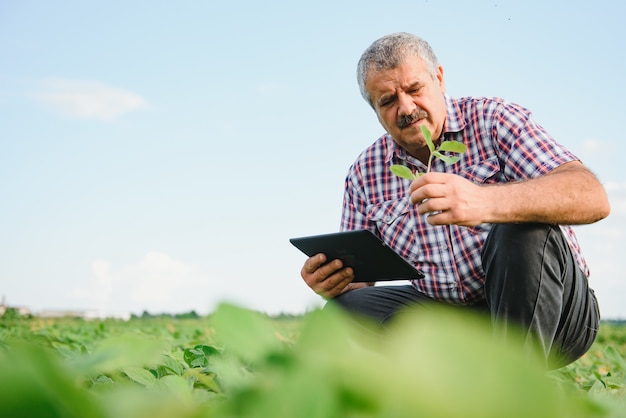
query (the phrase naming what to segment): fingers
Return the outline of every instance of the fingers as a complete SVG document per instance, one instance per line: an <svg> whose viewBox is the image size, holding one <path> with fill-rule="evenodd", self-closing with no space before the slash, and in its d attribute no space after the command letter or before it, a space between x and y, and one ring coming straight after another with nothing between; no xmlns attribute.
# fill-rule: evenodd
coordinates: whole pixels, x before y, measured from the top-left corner
<svg viewBox="0 0 626 418"><path fill-rule="evenodd" d="M351 283L353 279L352 268L346 268L338 271L320 282L319 283L315 290L318 294L325 298L332 298L344 292Z"/></svg>
<svg viewBox="0 0 626 418"><path fill-rule="evenodd" d="M412 183L410 189L410 200L412 204L418 205L425 211L419 210L423 213L448 210L452 207L456 206L462 195L466 193L469 181L453 174L445 173L429 173L419 178Z"/></svg>
<svg viewBox="0 0 626 418"><path fill-rule="evenodd" d="M411 193L420 188L426 185L431 184L439 184L444 183L450 174L446 173L430 172L419 177L413 181L410 187L410 193Z"/></svg>
<svg viewBox="0 0 626 418"><path fill-rule="evenodd" d="M479 193L478 186L459 176L447 173L429 173L417 179L411 184L410 193L410 202L417 206L418 214L427 216L426 221L432 225L441 225L454 224L468 226L473 226L481 223L481 211L482 199Z"/></svg>
<svg viewBox="0 0 626 418"><path fill-rule="evenodd" d="M306 260L304 265L302 269L302 276L310 274L316 271L320 266L326 262L326 256L323 254L318 254Z"/></svg>
<svg viewBox="0 0 626 418"><path fill-rule="evenodd" d="M417 205L418 213L424 215L429 214L433 214L439 212L443 212L452 209L452 200L444 195L437 195L422 200L415 203Z"/></svg>
<svg viewBox="0 0 626 418"><path fill-rule="evenodd" d="M326 258L324 254L317 254L306 261L301 271L301 276L307 284L312 289L318 294L326 298L331 298L341 293L350 284L354 277L353 270L348 267L343 269L343 263L337 259L325 264Z"/></svg>
<svg viewBox="0 0 626 418"><path fill-rule="evenodd" d="M418 204L427 199L444 197L446 194L446 184L449 179L445 173L430 173L420 177L413 182L410 187L410 200L412 204Z"/></svg>

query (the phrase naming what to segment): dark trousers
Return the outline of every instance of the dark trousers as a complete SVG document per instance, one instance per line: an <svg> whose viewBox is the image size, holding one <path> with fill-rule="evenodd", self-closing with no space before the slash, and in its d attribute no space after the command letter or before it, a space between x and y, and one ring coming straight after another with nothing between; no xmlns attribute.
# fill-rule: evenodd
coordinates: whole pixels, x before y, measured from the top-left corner
<svg viewBox="0 0 626 418"><path fill-rule="evenodd" d="M513 327L524 334L529 345L538 346L545 355L548 368L561 367L579 358L589 349L596 337L600 318L597 302L593 290L589 288L585 274L579 268L559 227L555 225L537 224L498 224L493 226L482 250L482 263L486 278L485 287L485 300L469 307L489 314L494 327L500 335L506 335L508 327ZM411 285L401 286L380 286L357 289L338 296L331 301L350 311L373 319L382 324L387 323L398 313L417 305L440 303L416 290Z"/></svg>

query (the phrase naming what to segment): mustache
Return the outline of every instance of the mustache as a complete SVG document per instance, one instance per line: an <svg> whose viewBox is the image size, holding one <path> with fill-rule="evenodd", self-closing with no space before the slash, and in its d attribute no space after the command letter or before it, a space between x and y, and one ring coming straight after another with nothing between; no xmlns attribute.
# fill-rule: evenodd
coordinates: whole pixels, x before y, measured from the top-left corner
<svg viewBox="0 0 626 418"><path fill-rule="evenodd" d="M399 118L397 122L397 126L401 129L403 129L407 127L416 121L420 119L428 117L428 113L423 110L419 109L409 115L404 115Z"/></svg>

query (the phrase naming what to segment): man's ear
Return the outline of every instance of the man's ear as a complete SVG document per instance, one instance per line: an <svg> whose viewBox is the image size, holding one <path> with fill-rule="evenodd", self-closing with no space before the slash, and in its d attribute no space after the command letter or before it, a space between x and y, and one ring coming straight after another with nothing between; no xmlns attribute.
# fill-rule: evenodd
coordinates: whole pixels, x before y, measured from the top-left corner
<svg viewBox="0 0 626 418"><path fill-rule="evenodd" d="M437 78L439 85L441 89L442 93L445 93L446 88L445 90L444 72L443 68L440 64L437 68L436 78Z"/></svg>

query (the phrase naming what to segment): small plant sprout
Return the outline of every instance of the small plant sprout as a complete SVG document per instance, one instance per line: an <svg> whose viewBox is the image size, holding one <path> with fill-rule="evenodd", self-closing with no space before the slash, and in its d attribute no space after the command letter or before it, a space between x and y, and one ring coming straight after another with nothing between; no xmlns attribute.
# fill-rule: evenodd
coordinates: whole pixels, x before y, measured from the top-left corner
<svg viewBox="0 0 626 418"><path fill-rule="evenodd" d="M442 152L449 152L459 154L466 152L466 145L457 141L442 141L437 148L433 143L431 133L426 126L422 125L421 130L427 145L430 151L427 168L425 173L413 173L407 166L395 164L390 167L392 173L402 178L410 180L414 180L426 173L430 172L433 158L438 158L446 163L453 164L459 161L460 157L455 155L451 156L442 154Z"/></svg>

